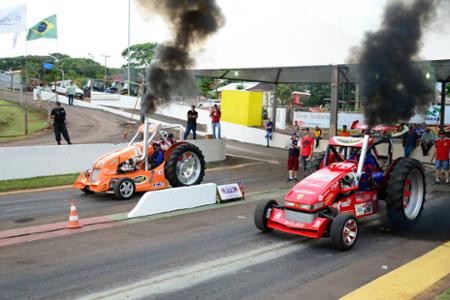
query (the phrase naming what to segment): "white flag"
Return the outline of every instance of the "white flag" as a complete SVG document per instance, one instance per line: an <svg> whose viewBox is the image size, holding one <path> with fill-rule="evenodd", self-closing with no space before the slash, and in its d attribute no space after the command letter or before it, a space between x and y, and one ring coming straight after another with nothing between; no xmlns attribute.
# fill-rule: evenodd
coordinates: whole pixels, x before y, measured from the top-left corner
<svg viewBox="0 0 450 300"><path fill-rule="evenodd" d="M0 33L20 32L26 30L26 5L22 5L20 6L12 7L0 10Z"/></svg>

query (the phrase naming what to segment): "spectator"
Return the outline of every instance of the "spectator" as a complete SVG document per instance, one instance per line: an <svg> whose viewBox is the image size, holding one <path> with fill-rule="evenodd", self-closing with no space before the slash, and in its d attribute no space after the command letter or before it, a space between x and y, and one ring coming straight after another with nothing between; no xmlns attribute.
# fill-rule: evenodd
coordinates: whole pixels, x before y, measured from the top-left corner
<svg viewBox="0 0 450 300"><path fill-rule="evenodd" d="M297 175L299 167L299 162L300 150L298 146L298 140L294 138L293 138L288 148L288 163L287 161L288 174L289 176L287 182L291 182L296 181L298 180Z"/></svg>
<svg viewBox="0 0 450 300"><path fill-rule="evenodd" d="M266 134L265 136L267 143L266 147L269 147L270 145L270 141L272 138L272 133L273 123L269 117L267 124L266 122Z"/></svg>
<svg viewBox="0 0 450 300"><path fill-rule="evenodd" d="M73 100L76 93L75 89L72 84L73 83L68 83L67 90L68 102L69 106L73 106Z"/></svg>
<svg viewBox="0 0 450 300"><path fill-rule="evenodd" d="M198 113L195 109L195 105L192 105L190 110L187 112L187 123L186 130L184 134L184 140L186 140L189 135L189 134L192 129L192 134L194 141L196 138L196 128L197 124L196 121L198 117Z"/></svg>
<svg viewBox="0 0 450 300"><path fill-rule="evenodd" d="M415 130L414 126L410 126L410 127L407 132L403 135L402 142L404 149L404 156L405 158L409 158L415 147L416 148L417 147L419 138Z"/></svg>
<svg viewBox="0 0 450 300"><path fill-rule="evenodd" d="M214 138L219 139L221 138L221 129L220 125L221 111L219 110L217 105L215 104L212 109L211 108L210 114L212 125L212 129Z"/></svg>
<svg viewBox="0 0 450 300"><path fill-rule="evenodd" d="M309 128L305 128L304 131L305 134L301 141L301 156L302 164L304 172L308 171L307 170L307 163L311 158L313 152L314 140L310 134Z"/></svg>
<svg viewBox="0 0 450 300"><path fill-rule="evenodd" d="M350 135L350 134L347 130L347 125L343 125L342 130L339 134L339 136L345 137L349 137Z"/></svg>
<svg viewBox="0 0 450 300"><path fill-rule="evenodd" d="M56 140L58 145L61 145L61 133L67 142L68 144L72 144L66 127L65 121L66 117L66 113L63 107L61 107L61 103L57 101L56 103L56 107L51 110L50 116L53 121L53 126L55 137Z"/></svg>
<svg viewBox="0 0 450 300"><path fill-rule="evenodd" d="M318 127L320 126L316 126L314 133L315 143L316 141L315 148L318 148L319 146L320 140L322 137L322 130Z"/></svg>
<svg viewBox="0 0 450 300"><path fill-rule="evenodd" d="M42 91L44 90L44 86L43 83L40 83L40 84L37 89L37 98L38 100L42 100Z"/></svg>
<svg viewBox="0 0 450 300"><path fill-rule="evenodd" d="M423 154L423 156L427 156L429 152L434 143L435 138L433 133L431 132L430 128L426 128L421 137L421 146Z"/></svg>
<svg viewBox="0 0 450 300"><path fill-rule="evenodd" d="M435 142L436 151L435 155L436 155L435 165L436 169L435 172L436 180L435 178L436 183L440 183L440 178L441 169L443 169L445 173L446 183L449 184L449 159L450 143L450 139L446 138L445 131L441 130L439 132L439 138Z"/></svg>
<svg viewBox="0 0 450 300"><path fill-rule="evenodd" d="M294 124L292 128L292 134L294 134L294 133L298 136L300 132L300 126L298 125L298 121L294 121Z"/></svg>

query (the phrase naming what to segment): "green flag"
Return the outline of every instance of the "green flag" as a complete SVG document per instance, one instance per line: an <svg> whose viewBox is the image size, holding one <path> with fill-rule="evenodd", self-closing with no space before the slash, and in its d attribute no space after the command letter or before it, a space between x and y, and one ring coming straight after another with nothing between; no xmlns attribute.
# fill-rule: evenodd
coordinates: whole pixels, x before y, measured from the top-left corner
<svg viewBox="0 0 450 300"><path fill-rule="evenodd" d="M28 31L27 37L27 41L43 38L52 39L57 39L57 16L53 15L39 22L31 28Z"/></svg>

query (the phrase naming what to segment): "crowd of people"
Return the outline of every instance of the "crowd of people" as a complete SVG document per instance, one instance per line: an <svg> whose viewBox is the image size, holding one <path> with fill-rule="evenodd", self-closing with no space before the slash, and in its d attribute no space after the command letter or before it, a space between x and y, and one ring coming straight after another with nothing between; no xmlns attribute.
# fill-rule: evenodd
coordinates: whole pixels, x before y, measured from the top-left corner
<svg viewBox="0 0 450 300"><path fill-rule="evenodd" d="M435 182L439 184L440 182L441 173L443 172L445 176L445 183L449 183L449 165L450 139L446 137L446 133L443 129L438 131L438 136L436 137L429 127L419 127L412 123L407 132L402 136L402 143L404 150L404 156L407 157L411 156L415 148L421 147L423 157L424 156L428 156L431 149L435 146L435 151L431 158L432 163L434 160L435 168Z"/></svg>
<svg viewBox="0 0 450 300"><path fill-rule="evenodd" d="M308 162L311 158L313 153L313 149L315 140L311 134L310 129L306 127L306 128L301 129L301 132L294 131L291 136L291 138L287 146L288 150L288 161L287 165L288 171L288 182L298 181L298 171L301 163L304 172L308 171L307 170L307 166Z"/></svg>

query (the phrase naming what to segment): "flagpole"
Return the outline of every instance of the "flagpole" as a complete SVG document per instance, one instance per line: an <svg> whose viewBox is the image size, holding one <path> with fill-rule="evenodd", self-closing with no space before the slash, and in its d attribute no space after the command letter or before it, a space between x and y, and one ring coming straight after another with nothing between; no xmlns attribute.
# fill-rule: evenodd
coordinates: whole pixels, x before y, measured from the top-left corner
<svg viewBox="0 0 450 300"><path fill-rule="evenodd" d="M20 100L23 106L23 104L24 104L24 127L25 135L28 135L28 105L27 101L25 101L25 105L23 102L23 81L21 87L20 91L20 95L21 99ZM25 34L25 86L26 88L29 79L28 68L28 55L27 38L27 34ZM26 21L26 28L28 28L28 25Z"/></svg>

